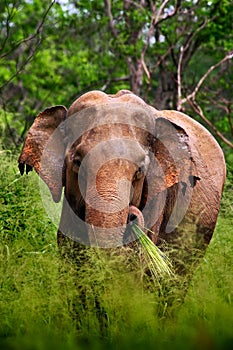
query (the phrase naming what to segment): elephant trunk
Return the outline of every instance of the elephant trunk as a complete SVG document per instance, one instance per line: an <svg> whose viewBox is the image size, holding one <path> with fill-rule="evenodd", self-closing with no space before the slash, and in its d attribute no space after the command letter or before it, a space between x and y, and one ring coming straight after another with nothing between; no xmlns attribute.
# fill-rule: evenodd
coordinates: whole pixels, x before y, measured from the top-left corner
<svg viewBox="0 0 233 350"><path fill-rule="evenodd" d="M87 224L89 239L91 245L105 247L111 247L122 246L124 243L124 235L128 224L136 217L139 225L142 226L144 225L142 213L137 208L130 204L132 191L132 175L130 172L131 163L126 160L115 160L115 159L101 167L95 172L89 172L87 178L87 189L85 199L86 204L85 217L85 221ZM115 172L111 169L118 169Z"/></svg>
<svg viewBox="0 0 233 350"><path fill-rule="evenodd" d="M142 228L144 228L144 218L142 212L136 207L132 205L129 206L128 220L131 225L133 223L135 219L137 220L137 224Z"/></svg>
<svg viewBox="0 0 233 350"><path fill-rule="evenodd" d="M123 245L123 241L124 233L126 228L128 215L129 211L129 206L121 210L111 213L107 210L103 210L99 211L88 204L86 204L86 216L85 220L88 228L88 232L89 240L91 246L106 247L115 247Z"/></svg>
<svg viewBox="0 0 233 350"><path fill-rule="evenodd" d="M144 227L144 218L142 212L136 207L132 205L128 206L124 209L119 211L113 215L106 213L102 212L100 213L94 209L87 205L86 212L86 222L88 225L88 230L89 242L91 246L95 246L107 248L112 247L122 246L129 243L130 241L125 240L125 234L130 226L131 227L134 222L142 228ZM130 240L134 240L136 238L132 235Z"/></svg>

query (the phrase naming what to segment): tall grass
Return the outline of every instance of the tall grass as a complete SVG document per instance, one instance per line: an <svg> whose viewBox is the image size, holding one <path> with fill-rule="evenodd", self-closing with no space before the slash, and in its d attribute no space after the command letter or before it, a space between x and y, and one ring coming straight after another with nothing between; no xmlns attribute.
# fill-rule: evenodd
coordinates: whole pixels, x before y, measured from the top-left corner
<svg viewBox="0 0 233 350"><path fill-rule="evenodd" d="M233 245L232 178L229 178L224 195L221 211L214 237L204 258L198 267L190 284L185 300L181 302L181 290L186 281L181 279L179 283L173 281L173 277L168 277L162 289L155 286L144 273L132 252L128 255L119 255L115 252L91 249L86 252L87 256L86 263L78 267L73 262L62 260L57 249L56 238L56 228L45 213L40 197L37 177L35 173L20 177L17 168L16 158L9 152L1 152L1 196L0 208L1 212L0 229L1 240L0 251L0 349L33 349L37 350L54 348L58 349L156 349L230 349L233 341L232 329L233 321L233 282L232 275Z"/></svg>

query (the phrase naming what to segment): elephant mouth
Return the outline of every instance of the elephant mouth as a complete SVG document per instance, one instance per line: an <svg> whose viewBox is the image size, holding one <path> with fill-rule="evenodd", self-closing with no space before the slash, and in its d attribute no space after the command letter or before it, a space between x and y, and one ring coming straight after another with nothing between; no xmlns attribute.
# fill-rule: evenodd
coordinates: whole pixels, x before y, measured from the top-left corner
<svg viewBox="0 0 233 350"><path fill-rule="evenodd" d="M142 212L136 207L132 205L129 206L129 207L127 223L126 229L124 233L123 240L123 245L126 246L131 246L132 242L136 241L137 239L135 234L132 229L133 225L135 224L141 227L142 228L144 228L144 218Z"/></svg>
<svg viewBox="0 0 233 350"><path fill-rule="evenodd" d="M144 226L144 218L142 212L136 207L132 205L129 206L128 219L128 224L130 224L132 226L134 223L138 225L143 228Z"/></svg>
<svg viewBox="0 0 233 350"><path fill-rule="evenodd" d="M121 231L122 236L121 238L123 246L128 246L137 239L133 231L133 225L137 225L141 228L144 228L144 217L140 209L139 209L135 206L130 204L128 210L128 215L125 229ZM111 228L108 229L103 227L102 228L102 229L106 231L101 232L101 228L102 227L96 227L95 230L95 234L100 236L99 237L99 241L98 245L103 246L111 246L111 238L109 244L109 238L108 236L104 238L104 237L107 233L106 230L110 230L111 232ZM86 208L85 203L84 201L80 207L79 206L78 217L84 222L85 222L85 218ZM90 239L90 231L88 234L87 240ZM86 234L88 233L85 230ZM93 239L96 240L96 237ZM113 240L114 242L114 238L112 238Z"/></svg>
<svg viewBox="0 0 233 350"><path fill-rule="evenodd" d="M140 209L139 209L133 205L129 205L128 215L127 222L128 225L133 226L133 224L137 224L138 225L142 228L144 227L144 218L142 213ZM86 211L85 202L83 202L82 205L79 206L79 210L77 214L81 220L85 221L85 213Z"/></svg>

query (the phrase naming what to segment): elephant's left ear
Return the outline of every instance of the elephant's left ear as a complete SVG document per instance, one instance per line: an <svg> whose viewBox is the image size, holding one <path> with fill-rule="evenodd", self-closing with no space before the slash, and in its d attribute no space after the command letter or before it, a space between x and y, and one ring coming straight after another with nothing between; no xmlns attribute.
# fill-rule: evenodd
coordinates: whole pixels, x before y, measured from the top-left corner
<svg viewBox="0 0 233 350"><path fill-rule="evenodd" d="M155 135L153 147L154 154L159 166L158 175L158 183L160 183L158 191L161 191L172 186L177 183L181 182L188 183L192 177L199 179L196 170L195 164L193 160L189 137L184 129L162 117L160 117L155 120Z"/></svg>
<svg viewBox="0 0 233 350"><path fill-rule="evenodd" d="M56 106L46 109L37 116L28 132L27 136L24 143L22 151L18 160L19 171L22 175L26 164L26 174L34 168L39 175L49 188L52 194L54 201L58 202L60 199L62 188L62 171L64 160L64 151L63 136L59 125L66 119L67 109L63 106Z"/></svg>

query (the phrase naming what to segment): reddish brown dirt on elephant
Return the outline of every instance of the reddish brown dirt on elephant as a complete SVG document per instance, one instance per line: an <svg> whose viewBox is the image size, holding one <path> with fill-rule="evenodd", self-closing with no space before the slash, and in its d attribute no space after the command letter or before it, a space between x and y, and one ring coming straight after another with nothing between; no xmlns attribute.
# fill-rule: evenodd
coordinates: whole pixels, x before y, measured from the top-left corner
<svg viewBox="0 0 233 350"><path fill-rule="evenodd" d="M223 153L213 136L200 124L185 114L175 111L158 111L128 90L121 90L115 95L108 95L100 91L91 91L81 96L67 109L63 105L48 108L37 116L28 133L19 160L19 168L22 175L26 164L26 172L33 168L47 185L55 202L59 201L64 187L64 198L58 233L80 244L110 248L122 246L126 243L125 234L135 222L142 227L155 244L165 241L174 246L181 246L192 255L192 250L198 248L204 252L212 236L216 224L225 177L225 163Z"/></svg>

